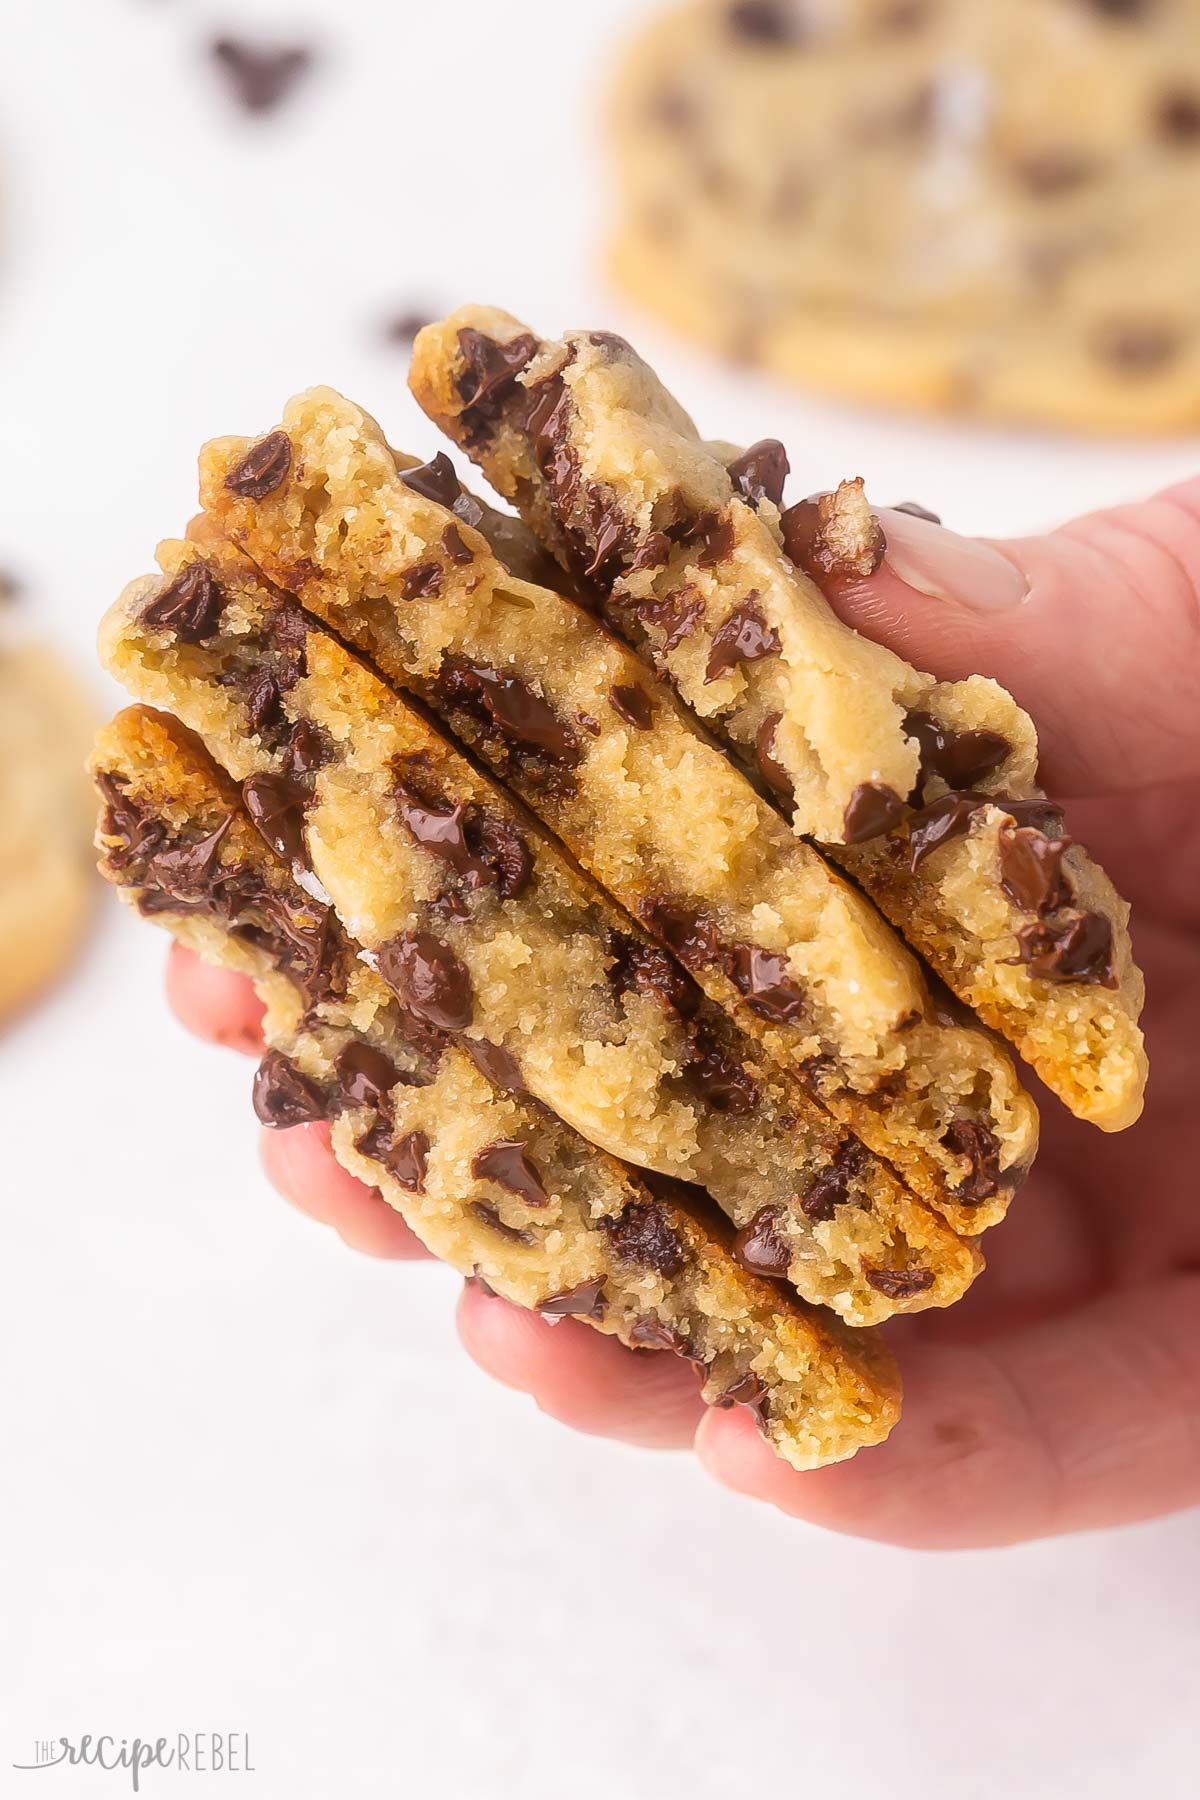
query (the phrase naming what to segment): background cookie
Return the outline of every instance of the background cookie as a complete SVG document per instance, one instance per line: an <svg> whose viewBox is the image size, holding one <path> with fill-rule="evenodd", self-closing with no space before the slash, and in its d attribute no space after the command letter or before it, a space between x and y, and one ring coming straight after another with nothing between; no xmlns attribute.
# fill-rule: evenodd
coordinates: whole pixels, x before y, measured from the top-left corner
<svg viewBox="0 0 1200 1800"><path fill-rule="evenodd" d="M1191 249L1200 219L1200 4L1186 0L846 0L823 8L800 0L701 0L655 23L633 46L619 79L614 118L620 198L612 261L626 290L687 333L808 384L874 400L1088 428L1151 432L1186 427L1200 419L1200 267Z"/></svg>

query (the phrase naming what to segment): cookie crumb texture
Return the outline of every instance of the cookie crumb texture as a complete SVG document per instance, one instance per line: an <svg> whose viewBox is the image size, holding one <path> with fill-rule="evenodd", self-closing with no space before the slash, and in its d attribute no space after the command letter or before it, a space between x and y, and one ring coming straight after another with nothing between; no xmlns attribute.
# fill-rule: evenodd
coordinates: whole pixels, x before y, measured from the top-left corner
<svg viewBox="0 0 1200 1800"><path fill-rule="evenodd" d="M268 1127L327 1118L338 1159L395 1207L434 1254L513 1302L552 1317L573 1316L635 1348L668 1350L694 1364L707 1403L747 1406L774 1449L798 1470L840 1460L885 1437L898 1416L899 1380L883 1342L815 1312L739 1264L687 1192L670 1183L652 1189L511 1085L510 1066L434 1031L420 1034L379 975L363 963L327 907L311 898L265 841L240 788L219 771L178 722L137 707L102 732L92 764L102 803L98 841L103 871L132 905L209 960L251 975L265 1003L269 1050L255 1080L255 1107Z"/></svg>
<svg viewBox="0 0 1200 1800"><path fill-rule="evenodd" d="M824 8L789 0L759 8L707 0L673 9L640 34L626 56L613 96L612 129L619 195L611 261L620 284L650 311L725 354L814 386L868 400L1100 431L1159 432L1192 427L1200 416L1200 278L1191 248L1200 224L1200 9L1195 0L1005 0L1003 5L855 0Z"/></svg>
<svg viewBox="0 0 1200 1800"><path fill-rule="evenodd" d="M0 645L0 1025L21 1011L67 969L87 932L98 891L90 859L91 803L83 766L94 722L90 704L75 676L52 650L34 644Z"/></svg>

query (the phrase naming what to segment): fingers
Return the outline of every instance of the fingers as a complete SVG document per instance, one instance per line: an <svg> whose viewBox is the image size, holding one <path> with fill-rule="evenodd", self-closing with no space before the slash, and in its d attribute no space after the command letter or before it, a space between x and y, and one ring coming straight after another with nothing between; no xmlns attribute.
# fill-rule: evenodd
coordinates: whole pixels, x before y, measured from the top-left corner
<svg viewBox="0 0 1200 1800"><path fill-rule="evenodd" d="M1200 776L1200 550L1200 484L1200 477L1148 501L1091 515L1045 537L990 544L956 536L911 515L886 510L881 516L890 547L877 575L830 593L831 602L848 622L945 680L983 672L1003 683L1039 722L1045 786L1059 797L1116 792Z"/></svg>
<svg viewBox="0 0 1200 1800"><path fill-rule="evenodd" d="M257 1057L264 1049L261 1026L264 1009L247 977L206 963L180 943L171 945L166 974L167 999L183 1025L202 1039Z"/></svg>
<svg viewBox="0 0 1200 1800"><path fill-rule="evenodd" d="M378 1191L352 1177L337 1161L329 1144L329 1126L319 1123L299 1126L285 1131L263 1131L260 1152L267 1174L277 1191L308 1216L334 1229L348 1247L372 1256L397 1260L427 1259L429 1253Z"/></svg>
<svg viewBox="0 0 1200 1800"><path fill-rule="evenodd" d="M714 1413L703 1419L696 1442L703 1462L722 1483L802 1519L856 1535L919 1548L983 1547L1131 1522L1195 1505L1200 1494L1200 1274L1180 1274L1147 1287L1109 1295L1066 1317L980 1346L915 1344L904 1358L905 1416L887 1444L833 1468L799 1476L777 1460L744 1413Z"/></svg>
<svg viewBox="0 0 1200 1800"><path fill-rule="evenodd" d="M654 1449L690 1447L704 1408L695 1374L677 1358L665 1353L635 1353L577 1321L567 1319L556 1325L488 1294L477 1284L466 1286L457 1314L460 1336L470 1355L487 1374L532 1396L541 1410L576 1430Z"/></svg>

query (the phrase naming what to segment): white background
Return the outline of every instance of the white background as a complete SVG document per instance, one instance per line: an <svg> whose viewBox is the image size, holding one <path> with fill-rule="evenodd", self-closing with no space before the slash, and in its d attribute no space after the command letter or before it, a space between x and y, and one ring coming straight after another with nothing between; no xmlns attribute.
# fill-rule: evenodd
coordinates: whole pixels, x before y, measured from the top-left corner
<svg viewBox="0 0 1200 1800"><path fill-rule="evenodd" d="M468 1366L450 1327L456 1281L443 1271L358 1261L272 1196L257 1168L246 1064L186 1041L160 1002L161 939L111 909L77 978L1 1043L0 1306L5 1363L0 1481L0 1795L127 1791L117 1773L12 1774L40 1736L248 1730L262 1796L677 1800L763 1793L920 1797L1196 1795L1200 1561L1197 1519L995 1553L930 1558L822 1535L720 1492L688 1464L572 1437ZM894 421L812 403L711 365L628 315L605 289L599 253L603 199L595 132L604 68L637 3L569 0L329 0L4 0L0 10L0 560L25 572L37 616L87 658L98 613L192 508L194 451L207 434L265 429L292 389L328 380L369 405L399 444L433 449L378 324L394 307L496 300L545 329L602 324L636 333L714 436L787 439L800 492L861 471L877 496L922 498L964 529L1018 530L1196 469L1200 445L1087 446ZM206 37L224 25L320 35L329 54L295 106L260 124L233 111L203 56ZM187 1791L183 1777L150 1773L144 1792Z"/></svg>

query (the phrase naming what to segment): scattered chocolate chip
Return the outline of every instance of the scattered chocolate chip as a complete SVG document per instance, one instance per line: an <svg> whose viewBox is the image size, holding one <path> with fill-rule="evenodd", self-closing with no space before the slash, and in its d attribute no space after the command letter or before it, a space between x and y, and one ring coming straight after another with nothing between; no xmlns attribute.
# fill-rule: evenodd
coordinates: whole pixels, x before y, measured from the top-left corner
<svg viewBox="0 0 1200 1800"><path fill-rule="evenodd" d="M507 1241L519 1243L529 1248L538 1241L535 1233L512 1226L502 1219L498 1211L493 1207L482 1202L469 1202L469 1208L473 1215Z"/></svg>
<svg viewBox="0 0 1200 1800"><path fill-rule="evenodd" d="M951 1122L942 1138L942 1143L956 1155L967 1159L971 1165L969 1174L953 1191L956 1198L968 1206L977 1205L994 1196L1000 1190L1001 1180L998 1141L990 1129L974 1121L958 1119Z"/></svg>
<svg viewBox="0 0 1200 1800"><path fill-rule="evenodd" d="M785 482L790 471L790 464L784 445L778 440L764 439L755 443L729 465L728 472L736 490L755 507L765 498L778 507L782 505Z"/></svg>
<svg viewBox="0 0 1200 1800"><path fill-rule="evenodd" d="M1011 753L1012 744L999 733L985 729L957 730L940 723L929 714L914 710L906 713L904 723L906 733L917 740L921 757L919 786L929 774L936 774L955 790L969 789L1000 766Z"/></svg>
<svg viewBox="0 0 1200 1800"><path fill-rule="evenodd" d="M213 635L219 627L226 598L209 566L198 560L180 572L142 611L141 622L146 629L169 631L183 642L196 644Z"/></svg>
<svg viewBox="0 0 1200 1800"><path fill-rule="evenodd" d="M894 505L890 510L907 514L935 525L942 525L942 520L939 515L915 501L904 501Z"/></svg>
<svg viewBox="0 0 1200 1800"><path fill-rule="evenodd" d="M752 592L729 616L714 634L704 680L706 685L720 678L739 664L750 663L778 654L781 647L777 631L767 623L759 605L757 594Z"/></svg>
<svg viewBox="0 0 1200 1800"><path fill-rule="evenodd" d="M780 713L772 713L763 720L757 731L755 745L755 761L761 776L773 793L789 802L794 800L793 785L787 771L774 755L775 732L781 717Z"/></svg>
<svg viewBox="0 0 1200 1800"><path fill-rule="evenodd" d="M405 932L383 944L378 951L379 974L401 1003L421 1021L443 1031L460 1032L471 1023L473 1002L469 971L449 947L429 932Z"/></svg>
<svg viewBox="0 0 1200 1800"><path fill-rule="evenodd" d="M414 492L452 511L467 525L477 528L483 517L483 507L463 490L450 459L445 453L439 452L427 463L399 472L400 480Z"/></svg>
<svg viewBox="0 0 1200 1800"><path fill-rule="evenodd" d="M197 841L178 844L156 851L147 871L147 876L170 894L188 896L201 892L211 880L218 861L220 846L232 824L234 816L232 812L213 830Z"/></svg>
<svg viewBox="0 0 1200 1800"><path fill-rule="evenodd" d="M895 1300L907 1299L930 1288L936 1279L933 1270L925 1268L913 1268L899 1271L880 1268L865 1267L864 1272L867 1282L887 1298Z"/></svg>
<svg viewBox="0 0 1200 1800"><path fill-rule="evenodd" d="M600 1276L559 1293L549 1296L538 1304L537 1311L544 1316L556 1317L569 1316L579 1316L599 1319L603 1317L607 1304L604 1295L605 1277Z"/></svg>
<svg viewBox="0 0 1200 1800"><path fill-rule="evenodd" d="M590 715L582 711L576 711L575 716L577 722L583 730L593 737L600 737L602 728L599 722Z"/></svg>
<svg viewBox="0 0 1200 1800"><path fill-rule="evenodd" d="M801 989L788 973L786 959L781 955L749 944L738 944L733 946L728 958L728 972L733 983L748 1000L751 1010L770 1021L784 1023L793 1021L802 1011L804 999Z"/></svg>
<svg viewBox="0 0 1200 1800"><path fill-rule="evenodd" d="M911 815L909 832L910 870L915 874L930 855L944 844L968 832L974 815L990 802L987 797L972 793L951 793L934 801Z"/></svg>
<svg viewBox="0 0 1200 1800"><path fill-rule="evenodd" d="M699 1029L692 1033L689 1055L683 1069L683 1076L688 1085L717 1112L736 1116L745 1115L754 1109L759 1098L757 1085L746 1069L725 1052L709 1034Z"/></svg>
<svg viewBox="0 0 1200 1800"><path fill-rule="evenodd" d="M686 1354L686 1340L655 1317L649 1315L634 1322L628 1332L628 1342L630 1347L636 1350L655 1351L668 1351L678 1354Z"/></svg>
<svg viewBox="0 0 1200 1800"><path fill-rule="evenodd" d="M271 1050L263 1058L255 1074L253 1085L253 1104L256 1115L263 1124L273 1129L287 1129L302 1123L326 1119L326 1104L319 1087L277 1051Z"/></svg>
<svg viewBox="0 0 1200 1800"><path fill-rule="evenodd" d="M573 733L556 715L547 702L519 677L480 665L466 665L484 711L505 736L520 747L548 757L553 762L573 767L581 759L579 744Z"/></svg>
<svg viewBox="0 0 1200 1800"><path fill-rule="evenodd" d="M1002 889L1019 908L1041 915L1067 904L1071 897L1071 888L1062 868L1062 859L1073 840L1065 837L1051 838L1034 828L1003 825L999 833L999 854Z"/></svg>
<svg viewBox="0 0 1200 1800"><path fill-rule="evenodd" d="M1024 964L1032 977L1058 983L1077 983L1115 989L1120 985L1114 965L1111 923L1102 915L1091 911L1067 913L1056 923L1041 922L1022 928L1017 934L1019 954L1014 961Z"/></svg>
<svg viewBox="0 0 1200 1800"><path fill-rule="evenodd" d="M1049 149L1020 159L1014 166L1014 173L1027 192L1038 197L1053 197L1077 190L1096 177L1098 169L1095 159L1069 149Z"/></svg>
<svg viewBox="0 0 1200 1800"><path fill-rule="evenodd" d="M747 1371L719 1396L713 1403L718 1409L725 1410L737 1405L744 1406L758 1413L762 1417L765 1413L768 1391L765 1381L755 1371Z"/></svg>
<svg viewBox="0 0 1200 1800"><path fill-rule="evenodd" d="M786 509L781 520L785 552L793 563L821 587L869 578L882 564L887 550L886 538L876 515L870 511L862 494L862 479L844 483L836 492L807 498Z"/></svg>
<svg viewBox="0 0 1200 1800"><path fill-rule="evenodd" d="M791 1252L777 1230L783 1209L776 1206L766 1206L759 1209L747 1224L736 1233L732 1245L733 1257L741 1267L753 1275L776 1279L786 1277L791 1261Z"/></svg>
<svg viewBox="0 0 1200 1800"><path fill-rule="evenodd" d="M414 1131L395 1138L391 1122L380 1118L356 1143L356 1149L365 1156L380 1163L403 1188L417 1194L423 1194L429 1147L429 1139L423 1131Z"/></svg>
<svg viewBox="0 0 1200 1800"><path fill-rule="evenodd" d="M342 1092L349 1103L356 1106L382 1107L388 1095L402 1079L393 1062L383 1053L367 1043L350 1042L341 1050L336 1063L336 1071Z"/></svg>
<svg viewBox="0 0 1200 1800"><path fill-rule="evenodd" d="M1134 376L1158 374L1174 359L1180 347L1180 336L1177 330L1167 324L1151 320L1126 319L1111 321L1096 333L1094 341L1097 354L1121 373Z"/></svg>
<svg viewBox="0 0 1200 1800"><path fill-rule="evenodd" d="M1200 143L1200 93L1186 89L1176 89L1161 95L1156 111L1156 122L1159 135L1165 142L1175 147L1191 147Z"/></svg>
<svg viewBox="0 0 1200 1800"><path fill-rule="evenodd" d="M638 617L647 625L662 630L665 634L660 649L660 655L667 655L695 631L704 615L704 602L697 590L687 585L662 599L637 602Z"/></svg>
<svg viewBox="0 0 1200 1800"><path fill-rule="evenodd" d="M849 1198L849 1183L862 1169L866 1161L866 1151L858 1139L848 1138L839 1148L829 1166L816 1177L800 1201L801 1211L813 1222L827 1221L833 1218L836 1208Z"/></svg>
<svg viewBox="0 0 1200 1800"><path fill-rule="evenodd" d="M312 68L314 57L312 49L305 46L267 47L224 35L212 41L210 51L212 60L225 76L235 98L247 112L262 114L275 110L289 96L300 80Z"/></svg>
<svg viewBox="0 0 1200 1800"><path fill-rule="evenodd" d="M645 923L689 969L707 967L723 959L723 948L712 924L701 914L683 905L666 899L652 897L642 902L639 910Z"/></svg>
<svg viewBox="0 0 1200 1800"><path fill-rule="evenodd" d="M477 853L494 880L501 900L519 897L529 882L534 868L534 859L527 843L512 823L499 815L485 812L468 823L468 837L477 847Z"/></svg>
<svg viewBox="0 0 1200 1800"><path fill-rule="evenodd" d="M572 412L570 391L558 373L527 390L523 414L523 424L536 460L547 481L556 512L561 521L574 502L581 477L578 459L567 440Z"/></svg>
<svg viewBox="0 0 1200 1800"><path fill-rule="evenodd" d="M290 440L284 432L276 431L262 440L251 449L226 477L225 485L227 489L243 497L258 501L276 491L287 479L291 467L292 451Z"/></svg>
<svg viewBox="0 0 1200 1800"><path fill-rule="evenodd" d="M297 780L309 777L323 766L329 755L329 745L322 728L310 719L301 719L291 725L287 745L283 754L283 771L290 779Z"/></svg>
<svg viewBox="0 0 1200 1800"><path fill-rule="evenodd" d="M614 960L609 972L609 982L617 996L632 990L655 998L667 1012L689 1019L696 1010L698 995L690 979L664 950L642 943L624 933L610 933L609 948Z"/></svg>
<svg viewBox="0 0 1200 1800"><path fill-rule="evenodd" d="M710 512L701 515L696 522L695 533L701 546L698 562L700 567L710 569L729 559L733 551L735 540L734 518L727 512Z"/></svg>
<svg viewBox="0 0 1200 1800"><path fill-rule="evenodd" d="M409 568L401 578L401 591L404 598L409 600L439 595L441 590L443 571L441 565L435 561L427 561Z"/></svg>
<svg viewBox="0 0 1200 1800"><path fill-rule="evenodd" d="M610 692L610 702L614 710L628 724L640 731L649 730L653 724L654 712L653 703L642 687L634 686L614 685Z"/></svg>
<svg viewBox="0 0 1200 1800"><path fill-rule="evenodd" d="M528 1144L517 1140L498 1140L480 1150L473 1159L471 1169L475 1178L492 1180L516 1195L532 1208L541 1208L549 1204L550 1197L545 1188L539 1172L527 1154Z"/></svg>
<svg viewBox="0 0 1200 1800"><path fill-rule="evenodd" d="M456 384L463 404L463 418L470 430L474 431L494 420L499 414L505 401L517 388L517 375L524 370L537 352L537 342L530 334L523 334L503 344L468 326L459 330L458 339L462 365Z"/></svg>
<svg viewBox="0 0 1200 1800"><path fill-rule="evenodd" d="M465 824L468 806L432 799L408 782L398 780L393 791L400 817L415 842L453 870L459 877L481 879L484 872L467 842Z"/></svg>
<svg viewBox="0 0 1200 1800"><path fill-rule="evenodd" d="M685 1264L684 1246L660 1207L652 1202L630 1204L618 1217L603 1222L610 1239L614 1254L620 1260L652 1269L665 1278L673 1277Z"/></svg>
<svg viewBox="0 0 1200 1800"><path fill-rule="evenodd" d="M511 1095L523 1095L528 1092L518 1062L506 1049L487 1040L464 1037L460 1040L461 1047L479 1070L499 1091Z"/></svg>
<svg viewBox="0 0 1200 1800"><path fill-rule="evenodd" d="M248 777L242 784L243 803L250 820L271 849L290 862L305 862L304 811L307 801L304 790L281 774L261 773Z"/></svg>
<svg viewBox="0 0 1200 1800"><path fill-rule="evenodd" d="M515 826L501 816L487 813L473 804L451 804L402 779L397 782L394 791L401 818L415 841L452 869L468 889L493 882L502 899L515 898L525 889L533 870L533 855Z"/></svg>
<svg viewBox="0 0 1200 1800"><path fill-rule="evenodd" d="M629 574L640 572L647 569L660 567L667 562L671 551L671 541L665 532L655 532L648 535L634 553L628 564Z"/></svg>
<svg viewBox="0 0 1200 1800"><path fill-rule="evenodd" d="M845 810L843 835L845 843L852 846L872 840L894 829L904 817L905 803L889 785L878 782L861 783L854 789Z"/></svg>
<svg viewBox="0 0 1200 1800"><path fill-rule="evenodd" d="M761 45L787 45L801 43L805 34L799 11L785 0L736 0L726 8L727 29L737 38Z"/></svg>
<svg viewBox="0 0 1200 1800"><path fill-rule="evenodd" d="M454 563L460 567L473 561L473 552L455 525L448 525L443 532L441 541L444 549Z"/></svg>

